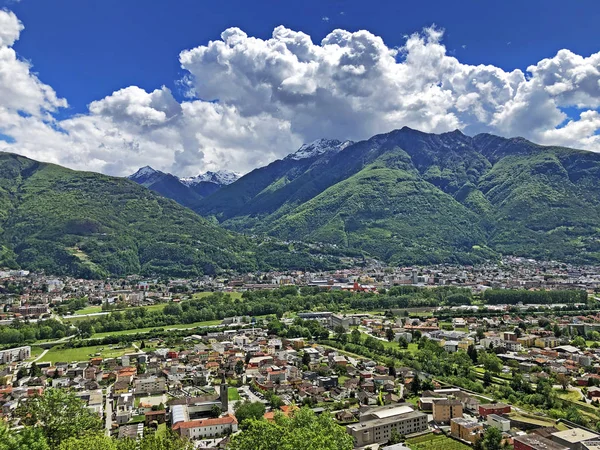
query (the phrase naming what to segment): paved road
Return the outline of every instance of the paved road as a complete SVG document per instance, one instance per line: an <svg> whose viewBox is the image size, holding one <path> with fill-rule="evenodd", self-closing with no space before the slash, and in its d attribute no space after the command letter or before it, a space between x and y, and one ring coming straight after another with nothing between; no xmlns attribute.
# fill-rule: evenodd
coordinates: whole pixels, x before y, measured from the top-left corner
<svg viewBox="0 0 600 450"><path fill-rule="evenodd" d="M105 434L109 437L112 427L112 414L113 416L112 406L111 391L112 393L113 384L107 387L106 393L105 416L106 414L105 430Z"/></svg>

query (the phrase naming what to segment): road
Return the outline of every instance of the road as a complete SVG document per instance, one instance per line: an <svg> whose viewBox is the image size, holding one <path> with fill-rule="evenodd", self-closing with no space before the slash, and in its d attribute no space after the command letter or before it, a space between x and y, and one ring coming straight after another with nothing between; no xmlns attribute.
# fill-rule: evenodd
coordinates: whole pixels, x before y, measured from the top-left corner
<svg viewBox="0 0 600 450"><path fill-rule="evenodd" d="M113 416L111 394L113 386L112 384L107 387L106 393L105 416L106 414L105 430L105 434L109 437L112 427L112 414Z"/></svg>

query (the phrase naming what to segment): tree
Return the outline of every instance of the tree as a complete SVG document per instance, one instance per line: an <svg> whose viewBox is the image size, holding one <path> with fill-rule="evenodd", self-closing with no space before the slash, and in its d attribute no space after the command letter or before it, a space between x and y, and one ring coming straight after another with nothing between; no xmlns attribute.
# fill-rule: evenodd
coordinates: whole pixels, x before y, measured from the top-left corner
<svg viewBox="0 0 600 450"><path fill-rule="evenodd" d="M586 342L584 338L580 336L576 336L571 342L571 345L578 347L581 349L585 348L586 346Z"/></svg>
<svg viewBox="0 0 600 450"><path fill-rule="evenodd" d="M6 424L3 420L0 420L0 450L51 450L42 432L39 428L27 427L23 429L20 433L11 433Z"/></svg>
<svg viewBox="0 0 600 450"><path fill-rule="evenodd" d="M485 432L482 441L482 446L484 450L500 450L502 441L502 434L500 430L494 427L489 427Z"/></svg>
<svg viewBox="0 0 600 450"><path fill-rule="evenodd" d="M484 369L493 373L498 373L502 370L503 364L499 357L493 353L486 352L482 352L479 355L479 360L483 365Z"/></svg>
<svg viewBox="0 0 600 450"><path fill-rule="evenodd" d="M403 336L400 336L398 340L398 344L400 348L404 349L408 348L408 343L407 339Z"/></svg>
<svg viewBox="0 0 600 450"><path fill-rule="evenodd" d="M88 409L85 405L74 393L63 390L50 388L45 391L43 396L35 396L20 404L16 410L16 416L21 418L25 426L35 426L39 428L51 447L57 447L62 441L72 437L80 436L90 432L102 430L102 420L97 414Z"/></svg>
<svg viewBox="0 0 600 450"><path fill-rule="evenodd" d="M417 373L415 375L411 383L411 391L414 395L418 395L418 394L420 390L420 379Z"/></svg>
<svg viewBox="0 0 600 450"><path fill-rule="evenodd" d="M390 328L388 327L386 330L386 337L389 342L391 342L394 340L395 336L395 335L394 331Z"/></svg>
<svg viewBox="0 0 600 450"><path fill-rule="evenodd" d="M210 413L212 417L216 418L220 416L222 411L220 406L218 405L213 405L211 408Z"/></svg>
<svg viewBox="0 0 600 450"><path fill-rule="evenodd" d="M302 363L303 365L308 367L310 365L311 359L310 355L305 351L302 356Z"/></svg>
<svg viewBox="0 0 600 450"><path fill-rule="evenodd" d="M34 361L31 365L30 372L30 376L33 377L39 377L43 374L42 373L41 367L40 369Z"/></svg>
<svg viewBox="0 0 600 450"><path fill-rule="evenodd" d="M477 350L473 344L472 344L468 346L467 350L467 354L471 360L472 360L473 364L477 364L478 360L478 354Z"/></svg>
<svg viewBox="0 0 600 450"><path fill-rule="evenodd" d="M236 363L235 368L235 373L238 375L242 375L244 372L244 363L242 360L238 360Z"/></svg>
<svg viewBox="0 0 600 450"><path fill-rule="evenodd" d="M563 391L566 391L568 387L570 382L570 378L567 375L563 374L558 374L556 378L558 383L561 385Z"/></svg>
<svg viewBox="0 0 600 450"><path fill-rule="evenodd" d="M351 333L351 342L355 344L360 344L361 339L361 335L360 331L356 328L354 328Z"/></svg>
<svg viewBox="0 0 600 450"><path fill-rule="evenodd" d="M247 399L246 401L237 403L234 408L235 414L241 429L245 429L247 425L249 420L257 420L261 419L264 415L266 410L264 404L260 402L251 402Z"/></svg>
<svg viewBox="0 0 600 450"><path fill-rule="evenodd" d="M353 439L344 429L335 423L329 414L316 415L310 408L301 408L293 413L289 418L281 414L276 414L274 422L263 420L250 420L248 428L241 433L232 437L229 450L351 450L353 446Z"/></svg>
<svg viewBox="0 0 600 450"><path fill-rule="evenodd" d="M487 387L491 385L492 381L492 376L490 372L486 370L484 373L483 378L483 383L484 387Z"/></svg>

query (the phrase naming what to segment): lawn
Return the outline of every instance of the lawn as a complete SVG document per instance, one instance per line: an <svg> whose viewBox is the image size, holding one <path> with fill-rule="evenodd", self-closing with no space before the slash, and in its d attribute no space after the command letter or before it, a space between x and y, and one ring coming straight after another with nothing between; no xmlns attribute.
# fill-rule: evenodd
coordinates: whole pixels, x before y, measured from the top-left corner
<svg viewBox="0 0 600 450"><path fill-rule="evenodd" d="M564 391L561 389L555 389L555 391L560 398L574 402L578 402L582 397L582 395L580 391L576 390L570 390Z"/></svg>
<svg viewBox="0 0 600 450"><path fill-rule="evenodd" d="M166 325L162 327L151 327L135 329L116 331L108 332L96 333L91 337L94 339L103 338L109 336L115 336L128 335L140 333L145 333L149 332L158 328L169 329L190 329L198 327L218 325L223 321L219 320L212 320L214 321L196 322L197 323L184 324Z"/></svg>
<svg viewBox="0 0 600 450"><path fill-rule="evenodd" d="M231 401L236 401L241 399L240 395L237 388L229 387L228 390L228 400Z"/></svg>
<svg viewBox="0 0 600 450"><path fill-rule="evenodd" d="M95 346L75 348L62 348L62 346L56 346L50 349L46 355L40 359L40 362L49 362L53 363L60 362L86 361L98 354L103 358L112 358L121 356L127 353L132 353L136 351L133 347L119 348L111 348L107 345L101 345L99 346Z"/></svg>
<svg viewBox="0 0 600 450"><path fill-rule="evenodd" d="M472 447L443 435L426 434L428 435L419 436L415 438L408 439L406 442L412 450L467 450Z"/></svg>

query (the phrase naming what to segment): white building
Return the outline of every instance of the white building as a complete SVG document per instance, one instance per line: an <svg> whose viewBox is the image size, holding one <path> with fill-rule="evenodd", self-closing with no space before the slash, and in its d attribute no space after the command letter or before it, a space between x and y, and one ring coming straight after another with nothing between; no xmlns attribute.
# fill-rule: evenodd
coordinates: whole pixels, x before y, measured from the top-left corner
<svg viewBox="0 0 600 450"><path fill-rule="evenodd" d="M29 346L20 347L1 351L0 352L0 364L8 364L14 361L21 361L30 358L31 354L31 347Z"/></svg>
<svg viewBox="0 0 600 450"><path fill-rule="evenodd" d="M173 431L177 432L180 436L191 440L220 436L237 432L238 428L238 423L235 417L228 414L227 416L219 418L193 420L191 421L178 422L173 427Z"/></svg>

